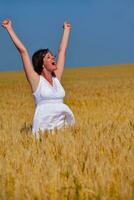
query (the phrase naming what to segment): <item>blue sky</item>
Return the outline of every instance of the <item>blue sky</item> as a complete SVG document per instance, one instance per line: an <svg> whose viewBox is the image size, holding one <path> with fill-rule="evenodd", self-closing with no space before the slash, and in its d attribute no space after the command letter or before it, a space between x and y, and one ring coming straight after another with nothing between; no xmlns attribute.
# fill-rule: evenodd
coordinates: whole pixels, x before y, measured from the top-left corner
<svg viewBox="0 0 134 200"><path fill-rule="evenodd" d="M12 20L13 26L17 34L29 51L30 57L37 50L41 48L49 48L56 55L63 30L62 26L66 20L71 22L72 26L67 52L65 67L74 67L91 66L106 65L128 63L134 63L134 1L132 0L73 0L66 1L62 0L25 0L21 1L17 0L0 0L0 21L6 18L10 18ZM5 30L1 26L0 31L0 71L7 71L22 70L22 64L18 53Z"/></svg>

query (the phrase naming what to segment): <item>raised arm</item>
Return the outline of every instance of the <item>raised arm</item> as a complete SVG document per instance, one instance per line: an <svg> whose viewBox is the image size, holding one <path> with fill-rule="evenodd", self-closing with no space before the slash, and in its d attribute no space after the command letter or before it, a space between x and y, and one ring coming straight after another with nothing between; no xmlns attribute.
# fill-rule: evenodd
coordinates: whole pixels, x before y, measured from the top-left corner
<svg viewBox="0 0 134 200"><path fill-rule="evenodd" d="M55 73L58 79L61 80L62 74L63 74L65 61L66 55L66 51L68 43L69 35L70 35L71 25L69 22L64 22L63 29L64 29L60 44L58 51L57 64L56 62L57 68L55 71Z"/></svg>
<svg viewBox="0 0 134 200"><path fill-rule="evenodd" d="M10 37L12 40L14 44L18 50L22 59L23 64L25 72L27 79L29 82L33 91L35 90L38 84L39 79L39 75L35 72L31 63L29 55L26 48L25 47L15 33L13 29L12 24L10 20L7 19L2 22L2 26L6 29L10 36Z"/></svg>

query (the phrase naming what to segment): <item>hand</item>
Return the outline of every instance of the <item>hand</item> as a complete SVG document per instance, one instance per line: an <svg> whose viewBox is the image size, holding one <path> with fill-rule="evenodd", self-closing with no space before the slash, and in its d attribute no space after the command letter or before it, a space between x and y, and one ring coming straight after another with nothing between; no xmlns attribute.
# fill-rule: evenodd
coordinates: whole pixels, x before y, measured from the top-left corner
<svg viewBox="0 0 134 200"><path fill-rule="evenodd" d="M7 29L10 28L12 23L11 24L11 20L7 19L5 19L4 21L3 19L2 26Z"/></svg>
<svg viewBox="0 0 134 200"><path fill-rule="evenodd" d="M71 25L69 22L65 21L63 27L64 29L69 30L70 30L72 26Z"/></svg>

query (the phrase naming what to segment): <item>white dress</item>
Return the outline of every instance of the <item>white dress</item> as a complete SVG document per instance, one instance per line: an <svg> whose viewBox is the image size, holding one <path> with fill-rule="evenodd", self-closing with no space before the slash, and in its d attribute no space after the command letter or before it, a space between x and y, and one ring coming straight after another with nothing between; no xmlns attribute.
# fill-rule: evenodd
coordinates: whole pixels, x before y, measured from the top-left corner
<svg viewBox="0 0 134 200"><path fill-rule="evenodd" d="M65 125L72 125L75 123L75 119L73 113L70 109L66 104L64 104L63 98L65 97L65 93L64 89L61 84L57 77L52 77L53 83L53 87L41 74L40 76L39 83L37 88L35 92L33 94L35 101L36 107L34 116L33 120L33 124L32 129L33 134L38 134L38 131L41 130L41 131L48 130L53 130L56 128L58 129L64 126Z"/></svg>

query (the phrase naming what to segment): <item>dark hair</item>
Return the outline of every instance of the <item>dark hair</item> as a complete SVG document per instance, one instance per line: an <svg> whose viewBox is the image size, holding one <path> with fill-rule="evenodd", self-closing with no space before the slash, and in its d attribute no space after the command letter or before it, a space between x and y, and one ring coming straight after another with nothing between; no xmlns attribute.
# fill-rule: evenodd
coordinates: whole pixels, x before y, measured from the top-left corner
<svg viewBox="0 0 134 200"><path fill-rule="evenodd" d="M33 54L32 59L33 66L35 71L40 75L42 71L43 67L43 59L45 56L49 51L48 47L47 49L40 49Z"/></svg>

